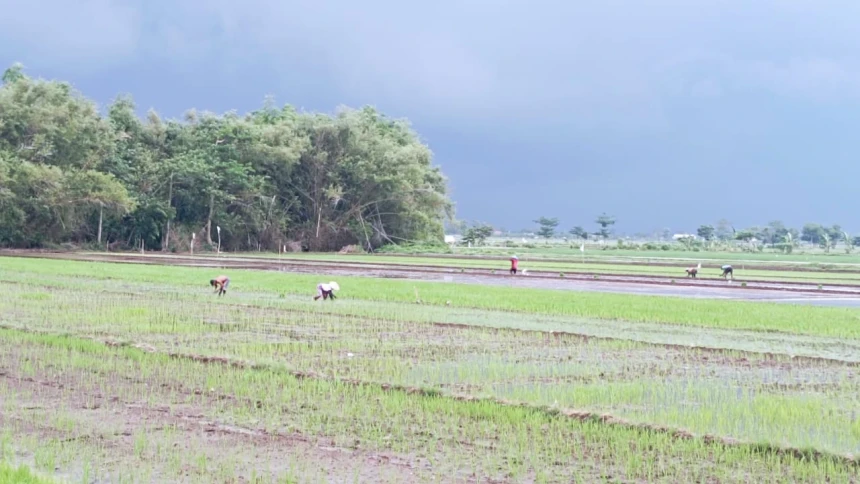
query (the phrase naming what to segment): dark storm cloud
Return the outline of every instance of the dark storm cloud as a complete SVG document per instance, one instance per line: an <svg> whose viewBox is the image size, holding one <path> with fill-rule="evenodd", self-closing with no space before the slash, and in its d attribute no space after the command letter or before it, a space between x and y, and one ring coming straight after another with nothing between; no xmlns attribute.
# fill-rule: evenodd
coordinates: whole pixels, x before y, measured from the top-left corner
<svg viewBox="0 0 860 484"><path fill-rule="evenodd" d="M461 216L520 228L539 215L558 215L566 225L588 224L599 211L610 210L620 218L619 228L633 231L670 226L691 231L696 224L727 216L739 225L781 218L794 224L812 219L851 226L851 212L838 199L858 172L853 134L846 126L856 125L860 80L855 22L860 10L856 2L703 0L634 2L484 1L385 2L221 0L32 2L0 0L0 10L15 13L0 18L0 60L21 60L38 74L69 79L103 104L122 90L172 116L187 108L248 110L258 106L265 93L301 107L330 110L338 103L373 104L396 116L407 116L432 147L452 183Z"/></svg>

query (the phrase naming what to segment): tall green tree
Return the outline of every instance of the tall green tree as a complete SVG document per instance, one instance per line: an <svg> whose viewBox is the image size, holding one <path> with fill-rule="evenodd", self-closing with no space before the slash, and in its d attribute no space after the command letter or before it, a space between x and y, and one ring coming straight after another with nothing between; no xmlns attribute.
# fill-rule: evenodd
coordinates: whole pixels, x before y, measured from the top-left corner
<svg viewBox="0 0 860 484"><path fill-rule="evenodd" d="M570 235L576 238L584 240L588 240L588 233L583 227L579 226L574 226L569 232Z"/></svg>
<svg viewBox="0 0 860 484"><path fill-rule="evenodd" d="M539 228L537 232L537 235L547 240L551 238L555 235L555 230L559 223L559 220L556 218L541 217L534 221L534 222L538 224Z"/></svg>
<svg viewBox="0 0 860 484"><path fill-rule="evenodd" d="M18 64L5 71L0 95L0 245L33 246L66 242L110 242L127 248L138 247L167 250L181 249L192 235L212 247L218 226L224 250L271 250L293 241L310 250L336 250L347 244L360 244L372 251L384 244L443 240L443 220L453 218L453 207L447 195L447 180L433 161L431 152L405 120L392 120L369 106L361 109L339 108L333 115L297 112L292 106L277 107L268 98L260 109L244 115L187 112L182 120L164 120L152 110L141 119L131 96L118 96L107 108L105 117L100 116L94 105L63 82L30 79Z"/></svg>
<svg viewBox="0 0 860 484"><path fill-rule="evenodd" d="M718 240L723 241L727 241L733 239L735 234L735 230L731 222L725 219L722 219L717 222L715 229L715 235Z"/></svg>
<svg viewBox="0 0 860 484"><path fill-rule="evenodd" d="M697 230L697 236L708 242L712 241L715 237L715 228L711 225L701 225Z"/></svg>
<svg viewBox="0 0 860 484"><path fill-rule="evenodd" d="M493 233L493 227L485 223L476 223L469 227L465 230L462 236L462 241L469 244L482 245Z"/></svg>
<svg viewBox="0 0 860 484"><path fill-rule="evenodd" d="M615 218L606 214L607 213L602 213L595 221L599 228L595 235L596 235L605 240L609 238L612 232L612 228L616 222Z"/></svg>
<svg viewBox="0 0 860 484"><path fill-rule="evenodd" d="M803 226L801 233L801 240L815 244L819 244L827 234L826 229L819 224L813 223L808 223Z"/></svg>

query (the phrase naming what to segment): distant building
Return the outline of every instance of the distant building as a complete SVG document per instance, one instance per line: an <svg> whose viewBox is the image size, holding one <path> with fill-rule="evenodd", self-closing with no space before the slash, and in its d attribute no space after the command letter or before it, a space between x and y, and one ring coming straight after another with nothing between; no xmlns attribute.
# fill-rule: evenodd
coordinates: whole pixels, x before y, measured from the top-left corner
<svg viewBox="0 0 860 484"><path fill-rule="evenodd" d="M447 244L454 244L456 241L456 237L453 235L445 235L444 238L444 242Z"/></svg>
<svg viewBox="0 0 860 484"><path fill-rule="evenodd" d="M693 234L674 234L673 237L674 240L687 239L694 239L694 240L698 238L697 235Z"/></svg>

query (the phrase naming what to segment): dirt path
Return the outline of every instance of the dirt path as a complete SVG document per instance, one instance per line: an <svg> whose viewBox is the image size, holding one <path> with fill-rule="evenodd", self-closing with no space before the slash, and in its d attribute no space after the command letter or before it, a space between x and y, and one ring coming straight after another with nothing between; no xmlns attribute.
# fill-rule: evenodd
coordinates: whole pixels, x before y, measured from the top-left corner
<svg viewBox="0 0 860 484"><path fill-rule="evenodd" d="M848 307L860 307L860 286L830 284L821 286L813 283L760 281L756 280L690 279L630 274L607 275L578 273L561 276L556 272L534 271L523 275L511 276L505 272L497 273L491 270L347 262L334 263L325 261L271 260L248 257L167 255L163 254L134 254L14 251L2 251L0 255L120 263L150 264L231 269L265 270L295 273L374 277L558 290L567 290L718 299L752 300Z"/></svg>

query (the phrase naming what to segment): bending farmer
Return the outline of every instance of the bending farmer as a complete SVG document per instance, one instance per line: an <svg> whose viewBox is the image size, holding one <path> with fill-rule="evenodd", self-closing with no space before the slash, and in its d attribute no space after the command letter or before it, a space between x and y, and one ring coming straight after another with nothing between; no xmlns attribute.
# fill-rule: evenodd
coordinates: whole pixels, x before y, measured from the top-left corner
<svg viewBox="0 0 860 484"><path fill-rule="evenodd" d="M724 265L723 267L722 265L722 270L721 277L724 277L729 276L732 280L733 278L733 269L731 265Z"/></svg>
<svg viewBox="0 0 860 484"><path fill-rule="evenodd" d="M220 296L226 293L230 281L228 277L224 275L217 276L217 278L210 280L210 286L215 287L218 294Z"/></svg>
<svg viewBox="0 0 860 484"><path fill-rule="evenodd" d="M335 299L335 291L339 290L339 285L333 281L328 283L321 283L317 285L317 294L312 298L316 301L321 297L325 300L331 298L332 300Z"/></svg>
<svg viewBox="0 0 860 484"><path fill-rule="evenodd" d="M687 268L686 271L688 277L696 278L698 270L698 268L696 267L690 267L692 268Z"/></svg>
<svg viewBox="0 0 860 484"><path fill-rule="evenodd" d="M513 276L517 273L518 267L518 258L515 254L510 260L511 264L510 272Z"/></svg>

